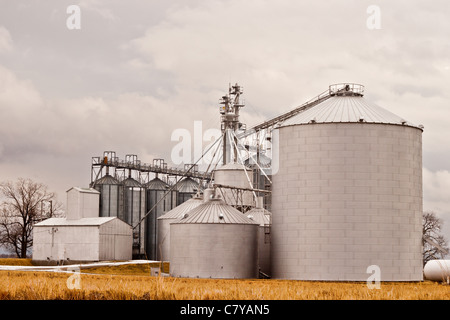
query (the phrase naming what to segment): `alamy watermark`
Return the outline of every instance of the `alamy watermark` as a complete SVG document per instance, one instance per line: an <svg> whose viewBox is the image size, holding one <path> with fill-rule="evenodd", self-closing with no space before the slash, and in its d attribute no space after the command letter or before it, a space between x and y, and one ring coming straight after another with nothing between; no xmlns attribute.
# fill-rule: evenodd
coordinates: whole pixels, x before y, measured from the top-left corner
<svg viewBox="0 0 450 320"><path fill-rule="evenodd" d="M210 148L216 141L216 140L221 138L221 130L213 128L210 128L203 132L203 126L202 121L194 121L194 126L193 135L188 129L182 128L175 129L172 133L171 138L171 142L178 141L178 143L172 148L171 155L171 160L175 165L192 163L192 159L197 160L201 160L196 164L208 164L213 160L215 148ZM212 142L204 147L203 146L203 142ZM207 152L206 152L209 148L211 149Z"/></svg>
<svg viewBox="0 0 450 320"><path fill-rule="evenodd" d="M367 7L366 13L369 15L366 21L366 25L369 30L376 30L381 29L381 10L379 6L377 5L371 5Z"/></svg>
<svg viewBox="0 0 450 320"><path fill-rule="evenodd" d="M70 30L77 30L81 29L81 10L79 6L77 5L69 5L66 10L66 13L70 15L67 19L66 22L66 27Z"/></svg>
<svg viewBox="0 0 450 320"><path fill-rule="evenodd" d="M77 289L81 289L81 275L80 268L75 266L73 267L68 267L67 270L69 272L73 272L73 274L67 279L66 284L67 288L71 290Z"/></svg>
<svg viewBox="0 0 450 320"><path fill-rule="evenodd" d="M367 285L368 289L380 289L381 274L381 270L379 266L377 265L371 265L367 267L366 272L372 274L368 277L367 281Z"/></svg>

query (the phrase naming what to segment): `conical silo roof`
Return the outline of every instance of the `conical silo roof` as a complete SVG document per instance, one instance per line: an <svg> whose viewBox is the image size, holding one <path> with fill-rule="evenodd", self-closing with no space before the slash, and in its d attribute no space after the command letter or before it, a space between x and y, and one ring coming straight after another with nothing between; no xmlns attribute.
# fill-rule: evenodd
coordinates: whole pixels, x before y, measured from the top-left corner
<svg viewBox="0 0 450 320"><path fill-rule="evenodd" d="M160 179L156 177L147 183L146 186L147 189L156 190L165 190L170 187L169 186L169 185Z"/></svg>
<svg viewBox="0 0 450 320"><path fill-rule="evenodd" d="M106 175L97 180L96 179L95 185L116 185L120 184L120 182L109 174L106 174Z"/></svg>
<svg viewBox="0 0 450 320"><path fill-rule="evenodd" d="M187 177L183 179L176 184L176 190L181 193L194 193L198 191L199 185L196 181L189 177Z"/></svg>
<svg viewBox="0 0 450 320"><path fill-rule="evenodd" d="M366 123L389 124L411 126L421 128L411 123L383 108L369 101L360 95L356 95L344 96L336 95L297 115L284 121L281 125L281 127L293 125L302 125L316 123Z"/></svg>
<svg viewBox="0 0 450 320"><path fill-rule="evenodd" d="M198 206L203 203L203 199L200 197L196 196L184 202L173 209L169 211L165 214L157 218L158 220L163 219L176 219L180 218L186 213L187 213Z"/></svg>
<svg viewBox="0 0 450 320"><path fill-rule="evenodd" d="M141 183L140 183L136 180L130 177L129 177L123 181L122 184L126 187L140 187L138 188L142 187Z"/></svg>
<svg viewBox="0 0 450 320"><path fill-rule="evenodd" d="M267 156L263 154L260 154L259 157L259 163L258 163L260 167L265 168L270 167L272 159ZM245 161L246 168L247 167L255 164L257 160L257 156L255 155L251 156L253 157L248 157Z"/></svg>
<svg viewBox="0 0 450 320"><path fill-rule="evenodd" d="M226 204L222 199L212 198L186 213L182 218L176 220L171 224L245 224L254 225L258 223L248 218L242 213L236 209Z"/></svg>
<svg viewBox="0 0 450 320"><path fill-rule="evenodd" d="M256 222L261 226L263 226L271 224L271 218L270 220L271 212L263 208L254 208L244 214L250 219Z"/></svg>

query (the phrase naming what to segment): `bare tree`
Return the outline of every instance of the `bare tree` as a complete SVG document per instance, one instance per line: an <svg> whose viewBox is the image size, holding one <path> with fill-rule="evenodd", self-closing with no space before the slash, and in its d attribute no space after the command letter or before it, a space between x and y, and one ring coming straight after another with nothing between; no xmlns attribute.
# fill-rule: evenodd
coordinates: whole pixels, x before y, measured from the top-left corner
<svg viewBox="0 0 450 320"><path fill-rule="evenodd" d="M438 218L434 212L424 212L423 217L423 236L422 240L423 246L423 264L425 265L429 260L436 259L443 259L449 251L448 243L446 238L441 234L441 232L443 221L439 218Z"/></svg>
<svg viewBox="0 0 450 320"><path fill-rule="evenodd" d="M34 182L30 179L19 178L15 183L9 181L0 183L0 197L4 198L0 205L0 243L7 249L12 251L20 258L26 258L27 252L33 245L32 232L34 224L51 217L61 214L62 204L56 201L55 194L47 190L47 186L41 183Z"/></svg>

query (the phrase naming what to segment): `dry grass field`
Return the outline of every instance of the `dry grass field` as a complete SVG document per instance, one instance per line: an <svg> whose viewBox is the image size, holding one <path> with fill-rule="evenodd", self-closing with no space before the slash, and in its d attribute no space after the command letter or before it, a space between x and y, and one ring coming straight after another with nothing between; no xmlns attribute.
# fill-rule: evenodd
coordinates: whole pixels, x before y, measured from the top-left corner
<svg viewBox="0 0 450 320"><path fill-rule="evenodd" d="M70 289L67 283L71 281L71 274L51 272L11 271L0 271L0 300L157 300L312 300L450 300L450 286L445 284L425 281L418 283L381 283L381 289L369 289L365 283L333 282L317 282L278 280L229 280L207 279L192 279L150 276L150 269L148 265L127 265L123 266L83 269L80 274L75 274L79 281L79 288ZM32 265L29 261L21 259L21 265ZM8 263L3 260L0 264L14 264L11 259Z"/></svg>

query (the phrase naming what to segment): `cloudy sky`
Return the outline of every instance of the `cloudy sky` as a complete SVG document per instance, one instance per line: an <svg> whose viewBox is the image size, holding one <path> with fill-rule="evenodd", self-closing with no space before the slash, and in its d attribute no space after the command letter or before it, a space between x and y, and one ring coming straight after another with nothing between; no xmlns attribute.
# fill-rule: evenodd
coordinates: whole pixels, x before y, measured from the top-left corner
<svg viewBox="0 0 450 320"><path fill-rule="evenodd" d="M228 84L237 82L243 86L246 105L240 121L251 125L293 108L327 89L331 83L354 82L365 85L367 99L414 123L424 125L423 150L424 209L434 211L446 221L445 234L450 240L450 41L450 4L447 0L423 1L367 1L363 0L321 1L208 0L176 1L158 0L140 1L94 0L64 1L0 0L0 181L28 177L44 183L59 194L59 200L65 201L65 191L73 186L87 186L90 181L91 158L111 149L122 159L127 154L136 154L143 163L151 163L153 158L165 158L169 163L172 147L171 135L178 127L193 131L194 121L202 121L203 130L219 127L218 100L227 90ZM69 29L66 21L72 17L66 10L72 3L81 7L80 29ZM369 8L375 4L379 10L379 15Z"/></svg>

